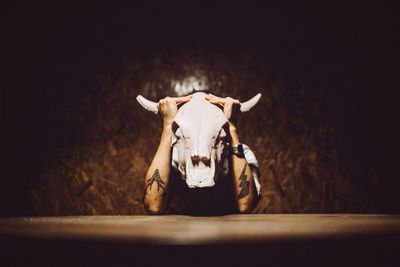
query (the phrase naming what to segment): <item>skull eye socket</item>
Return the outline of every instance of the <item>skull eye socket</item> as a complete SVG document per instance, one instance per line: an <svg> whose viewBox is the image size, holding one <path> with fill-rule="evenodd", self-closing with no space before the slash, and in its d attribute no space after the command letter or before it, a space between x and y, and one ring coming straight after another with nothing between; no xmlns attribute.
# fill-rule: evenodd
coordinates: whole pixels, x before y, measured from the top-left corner
<svg viewBox="0 0 400 267"><path fill-rule="evenodd" d="M172 131L175 135L178 129L179 129L179 125L174 121L172 123Z"/></svg>
<svg viewBox="0 0 400 267"><path fill-rule="evenodd" d="M222 128L225 132L226 135L229 131L229 124L227 121L222 127Z"/></svg>
<svg viewBox="0 0 400 267"><path fill-rule="evenodd" d="M227 135L224 129L222 128L219 134L219 138L223 138L227 136Z"/></svg>
<svg viewBox="0 0 400 267"><path fill-rule="evenodd" d="M215 145L218 145L218 143L222 142L224 143L226 141L227 135L226 131L222 128L219 133L216 140Z"/></svg>
<svg viewBox="0 0 400 267"><path fill-rule="evenodd" d="M214 149L219 147L217 146L222 143L224 144L226 142L227 134L226 129L225 131L224 127L222 128L221 129L216 137L217 138L213 137L213 140L215 140L213 146Z"/></svg>
<svg viewBox="0 0 400 267"><path fill-rule="evenodd" d="M171 129L173 133L175 138L180 139L183 137L186 139L190 139L189 138L183 135L181 127L174 121L173 120L171 127Z"/></svg>
<svg viewBox="0 0 400 267"><path fill-rule="evenodd" d="M229 123L225 123L222 127L218 135L218 139L221 140L225 140L227 138L229 130Z"/></svg>
<svg viewBox="0 0 400 267"><path fill-rule="evenodd" d="M222 126L220 131L219 132L217 137L221 139L224 139L222 138L227 137L227 133L229 132L229 124L228 122L226 123Z"/></svg>

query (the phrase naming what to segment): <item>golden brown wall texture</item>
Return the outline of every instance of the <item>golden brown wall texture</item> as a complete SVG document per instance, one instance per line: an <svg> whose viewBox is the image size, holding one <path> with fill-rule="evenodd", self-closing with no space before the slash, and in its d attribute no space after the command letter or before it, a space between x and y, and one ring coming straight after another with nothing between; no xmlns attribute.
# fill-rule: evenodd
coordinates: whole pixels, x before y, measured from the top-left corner
<svg viewBox="0 0 400 267"><path fill-rule="evenodd" d="M89 92L80 100L79 109L72 109L63 113L63 119L71 121L77 126L61 138L72 140L69 144L57 149L57 153L43 160L40 183L31 190L30 199L35 215L114 214L145 214L142 204L144 177L157 147L161 131L161 121L159 117L145 111L137 103L135 98L139 93L155 101L168 95L175 95L174 85L190 76L201 76L206 79L209 90L220 96L230 96L245 100L260 92L264 95L255 109L241 117L239 132L241 139L253 149L259 161L261 170L262 198L254 213L338 212L372 210L374 205L363 202L366 193L358 188L358 181L350 176L349 168L345 163L350 156L342 153L334 124L324 109L330 98L329 92L285 86L285 79L274 77L268 70L257 65L257 59L246 56L232 58L219 54L206 57L193 56L189 53L181 53L171 56L156 57L140 62L134 62L117 78L108 73L102 73L97 76L98 88Z"/></svg>

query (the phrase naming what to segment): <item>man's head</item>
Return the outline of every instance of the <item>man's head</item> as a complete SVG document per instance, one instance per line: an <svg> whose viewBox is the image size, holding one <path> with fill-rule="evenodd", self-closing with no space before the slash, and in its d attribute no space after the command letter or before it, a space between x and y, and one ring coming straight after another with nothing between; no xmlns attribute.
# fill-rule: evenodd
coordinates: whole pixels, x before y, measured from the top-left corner
<svg viewBox="0 0 400 267"><path fill-rule="evenodd" d="M172 123L172 141L171 145L177 150L179 162L179 170L182 176L190 188L201 187L209 187L214 186L223 162L223 151L227 144L229 131L227 118L220 107L209 102L206 98L207 94L203 92L197 92L192 95L191 99L180 107L177 112ZM157 103L150 101L138 95L137 100L145 109L158 113ZM241 105L240 109L242 112L250 110L258 101L261 95L259 94Z"/></svg>

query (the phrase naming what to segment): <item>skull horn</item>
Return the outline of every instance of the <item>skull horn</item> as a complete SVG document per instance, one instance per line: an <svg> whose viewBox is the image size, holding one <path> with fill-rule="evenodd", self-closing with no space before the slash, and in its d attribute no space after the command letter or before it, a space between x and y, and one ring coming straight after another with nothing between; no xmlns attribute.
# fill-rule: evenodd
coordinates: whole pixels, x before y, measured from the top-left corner
<svg viewBox="0 0 400 267"><path fill-rule="evenodd" d="M246 112L248 111L256 105L261 97L261 93L258 93L258 94L249 100L245 102L241 103L241 107L240 108L241 112Z"/></svg>
<svg viewBox="0 0 400 267"><path fill-rule="evenodd" d="M136 98L136 99L142 107L149 111L150 111L156 114L158 113L158 103L156 102L151 101L140 95L139 94Z"/></svg>

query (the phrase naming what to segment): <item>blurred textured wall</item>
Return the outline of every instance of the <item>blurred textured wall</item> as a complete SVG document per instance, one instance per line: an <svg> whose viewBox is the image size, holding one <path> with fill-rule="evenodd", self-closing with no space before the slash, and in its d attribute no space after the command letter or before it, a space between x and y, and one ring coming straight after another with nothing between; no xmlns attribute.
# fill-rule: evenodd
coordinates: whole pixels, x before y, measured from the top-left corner
<svg viewBox="0 0 400 267"><path fill-rule="evenodd" d="M184 82L187 77L197 77L214 93L221 96L231 96L245 101L260 91L263 95L261 101L252 111L242 116L239 126L240 139L253 149L259 161L261 170L262 198L255 212L261 213L296 212L321 212L371 210L373 206L363 205L361 199L366 192L356 192L353 187L359 187L338 158L336 134L334 126L325 113L324 106L328 104L331 96L327 93L299 88L287 88L282 81L275 79L250 56L231 58L220 55L210 56L207 60L187 52L168 57L155 57L143 63L133 63L118 77L114 79L106 74L98 74L98 88L84 96L80 104L63 115L77 128L65 133L64 139L77 140L61 151L57 157L47 160L42 170L41 185L33 189L30 199L36 214L46 215L95 214L144 214L142 200L145 174L158 145L161 129L161 118L142 109L135 100L138 93L156 101L164 96L176 96L176 84Z"/></svg>
<svg viewBox="0 0 400 267"><path fill-rule="evenodd" d="M393 40L399 34L395 26L399 15L387 3L339 3L287 1L263 1L262 5L235 4L230 1L219 1L210 6L131 1L123 5L102 0L94 2L82 2L77 5L52 2L15 1L0 9L0 21L2 32L2 67L0 82L2 152L5 157L0 188L0 216L23 215L122 214L144 214L142 203L144 176L157 147L161 131L160 118L143 110L134 99L138 93L154 101L171 94L196 79L216 94L246 100L260 91L263 95L258 105L240 119L240 138L254 150L260 163L263 197L255 211L260 213L299 212L400 212L400 181L398 177L398 104L393 93L399 84L389 78L398 76L395 55L399 48Z"/></svg>

